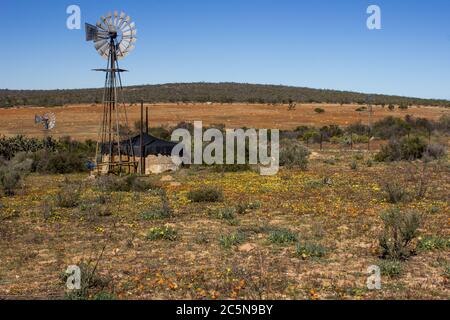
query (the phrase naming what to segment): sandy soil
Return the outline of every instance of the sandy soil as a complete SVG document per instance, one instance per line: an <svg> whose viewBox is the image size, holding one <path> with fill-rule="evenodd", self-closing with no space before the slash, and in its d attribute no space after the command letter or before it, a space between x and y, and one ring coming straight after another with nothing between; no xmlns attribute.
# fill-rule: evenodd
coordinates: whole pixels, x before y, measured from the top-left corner
<svg viewBox="0 0 450 320"><path fill-rule="evenodd" d="M167 125L173 125L183 121L202 120L204 125L213 124L224 124L230 128L246 127L291 129L301 125L311 125L320 126L330 124L338 124L344 126L359 121L368 122L368 113L355 111L359 106L355 105L309 104L298 105L295 111L289 111L286 105L275 106L256 104L215 104L211 105L203 104L188 105L184 104L149 104L150 110L150 126ZM0 109L0 135L11 135L22 134L32 136L41 137L44 133L41 127L34 124L34 115L53 111L57 118L57 125L51 134L57 137L68 135L78 140L96 139L98 128L102 114L102 105L71 105L70 106L46 108L32 107ZM404 111L398 110L390 111L386 108L374 107L373 118L375 120L391 115L398 117L403 117L408 114L418 117L425 117L431 119L437 119L444 114L449 114L450 110L436 107L413 107ZM131 127L139 119L140 113L139 105L127 107L128 117ZM322 114L318 114L313 110L319 107L326 111Z"/></svg>

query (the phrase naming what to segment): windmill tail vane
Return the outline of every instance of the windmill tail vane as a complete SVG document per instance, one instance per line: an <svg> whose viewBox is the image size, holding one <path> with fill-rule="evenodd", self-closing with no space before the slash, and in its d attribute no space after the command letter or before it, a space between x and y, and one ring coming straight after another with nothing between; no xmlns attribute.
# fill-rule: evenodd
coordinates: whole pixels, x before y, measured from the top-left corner
<svg viewBox="0 0 450 320"><path fill-rule="evenodd" d="M86 41L92 41L95 49L101 57L107 60L106 68L98 69L93 70L98 71L105 72L105 84L103 94L103 113L98 136L95 161L97 170L99 174L111 174L133 173L137 172L137 162L135 157L131 139L122 128L128 128L128 123L126 109L123 98L121 73L128 71L119 67L119 61L128 55L133 50L137 32L135 26L130 17L123 12L115 11L99 18L101 19L95 25L89 24L85 24Z"/></svg>

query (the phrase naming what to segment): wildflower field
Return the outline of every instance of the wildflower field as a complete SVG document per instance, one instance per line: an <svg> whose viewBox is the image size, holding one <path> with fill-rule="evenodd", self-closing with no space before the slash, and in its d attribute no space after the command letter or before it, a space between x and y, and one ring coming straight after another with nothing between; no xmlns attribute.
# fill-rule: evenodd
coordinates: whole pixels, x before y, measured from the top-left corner
<svg viewBox="0 0 450 320"><path fill-rule="evenodd" d="M260 176L256 171L222 172L207 167L183 169L175 173L142 178L143 188L126 191L109 190L85 174L57 175L29 174L16 195L0 198L0 298L104 299L450 299L450 239L449 168L447 158L427 163L421 161L384 163L372 162L373 154L359 151L325 151L310 160L307 170L282 168L276 176ZM394 210L418 213L421 222L410 242L411 250L407 259L384 259L379 235L384 231L382 212ZM64 271L71 265L81 266L83 291L75 294L67 291ZM367 285L368 267L374 265L381 268L381 290L370 290ZM403 196L393 202L390 192L392 184Z"/></svg>

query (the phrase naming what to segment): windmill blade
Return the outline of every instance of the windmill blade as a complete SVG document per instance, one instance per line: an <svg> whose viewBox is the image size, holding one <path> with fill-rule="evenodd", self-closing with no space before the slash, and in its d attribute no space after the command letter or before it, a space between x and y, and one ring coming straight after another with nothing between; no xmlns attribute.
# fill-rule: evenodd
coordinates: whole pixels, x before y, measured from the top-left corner
<svg viewBox="0 0 450 320"><path fill-rule="evenodd" d="M97 51L98 51L101 56L102 54L102 56L106 54L107 55L109 55L110 50L109 45L108 43L98 48Z"/></svg>
<svg viewBox="0 0 450 320"><path fill-rule="evenodd" d="M122 54L126 52L128 47L129 47L130 44L128 43L121 42L119 46L119 50L123 53Z"/></svg>
<svg viewBox="0 0 450 320"><path fill-rule="evenodd" d="M106 31L105 27L103 25L99 20L96 24L97 28L102 29L100 30Z"/></svg>
<svg viewBox="0 0 450 320"><path fill-rule="evenodd" d="M98 50L106 44L108 44L108 40L100 40L94 43L94 45L95 49Z"/></svg>
<svg viewBox="0 0 450 320"><path fill-rule="evenodd" d="M134 22L130 24L128 23L126 23L126 24L122 26L120 30L123 32L133 30L135 30L135 26Z"/></svg>
<svg viewBox="0 0 450 320"><path fill-rule="evenodd" d="M114 18L113 23L116 27L117 26L118 18L118 12L116 9L114 12Z"/></svg>
<svg viewBox="0 0 450 320"><path fill-rule="evenodd" d="M122 30L124 26L124 25L128 24L128 23L131 19L130 15L129 17L128 15L122 22L122 24L117 27Z"/></svg>
<svg viewBox="0 0 450 320"><path fill-rule="evenodd" d="M122 33L123 37L132 36L136 35L137 31L138 30L128 30L130 31L126 31Z"/></svg>

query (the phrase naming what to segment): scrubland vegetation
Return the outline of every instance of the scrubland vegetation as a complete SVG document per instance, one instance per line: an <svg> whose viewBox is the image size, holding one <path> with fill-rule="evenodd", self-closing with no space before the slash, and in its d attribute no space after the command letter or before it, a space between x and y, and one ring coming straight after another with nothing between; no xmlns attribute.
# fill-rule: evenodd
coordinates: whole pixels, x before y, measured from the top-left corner
<svg viewBox="0 0 450 320"><path fill-rule="evenodd" d="M374 123L371 128L359 123L344 127L333 125L320 128L302 126L295 130L282 132L280 161L283 167L277 176L260 176L253 166L198 166L184 167L176 173L150 176L102 177L95 179L88 177L87 161L92 158L95 144L91 140L83 143L66 138L41 140L22 137L0 138L0 153L3 159L0 166L0 297L68 299L432 299L449 299L450 261L448 140L450 129L448 116L436 121L408 117L404 119L387 118ZM65 285L67 265L79 265L84 275L81 290L68 292ZM382 276L382 290L369 290L366 285L367 267L379 265ZM153 134L166 139L173 128L161 127L149 130ZM365 147L369 140L382 142L379 149ZM189 124L182 123L177 126L192 129ZM329 143L320 151L319 143Z"/></svg>
<svg viewBox="0 0 450 320"><path fill-rule="evenodd" d="M170 102L197 103L209 102L222 103L245 102L250 103L289 104L291 110L295 109L295 103L321 103L358 104L363 105L367 103L367 94L332 90L325 90L284 86L230 83L175 83L171 84L134 86L124 88L124 92L131 103L139 103L143 98L145 102L152 103ZM76 90L0 90L0 107L27 106L31 105L38 106L61 106L69 104L92 103L101 103L103 89L78 89ZM424 105L449 107L449 102L444 100L435 100L382 95L371 95L371 102L375 105L379 105L393 110L397 107L405 109L412 105Z"/></svg>

